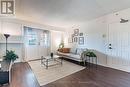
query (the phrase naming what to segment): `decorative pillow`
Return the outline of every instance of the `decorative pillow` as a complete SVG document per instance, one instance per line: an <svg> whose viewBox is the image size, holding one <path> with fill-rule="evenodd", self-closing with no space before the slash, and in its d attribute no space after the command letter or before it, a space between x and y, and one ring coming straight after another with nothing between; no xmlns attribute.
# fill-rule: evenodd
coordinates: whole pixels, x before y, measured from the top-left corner
<svg viewBox="0 0 130 87"><path fill-rule="evenodd" d="M82 48L82 51L88 51L88 49L86 48Z"/></svg>
<svg viewBox="0 0 130 87"><path fill-rule="evenodd" d="M70 53L70 48L65 48L61 49L64 51L61 52L66 53Z"/></svg>
<svg viewBox="0 0 130 87"><path fill-rule="evenodd" d="M63 48L61 48L57 50L60 52L63 52Z"/></svg>
<svg viewBox="0 0 130 87"><path fill-rule="evenodd" d="M77 53L77 49L75 48L71 48L70 51L72 54L76 54Z"/></svg>
<svg viewBox="0 0 130 87"><path fill-rule="evenodd" d="M85 48L77 48L77 54L80 55L84 52L82 51L87 51L87 49Z"/></svg>
<svg viewBox="0 0 130 87"><path fill-rule="evenodd" d="M77 53L75 54L81 55L82 51L82 49L81 48L77 48Z"/></svg>

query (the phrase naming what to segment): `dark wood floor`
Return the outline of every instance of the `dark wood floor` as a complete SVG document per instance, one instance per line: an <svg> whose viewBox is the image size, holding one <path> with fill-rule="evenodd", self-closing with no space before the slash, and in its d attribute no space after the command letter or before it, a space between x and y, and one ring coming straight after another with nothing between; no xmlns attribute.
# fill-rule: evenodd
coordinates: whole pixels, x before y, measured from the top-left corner
<svg viewBox="0 0 130 87"><path fill-rule="evenodd" d="M44 86L41 87L130 87L130 74L125 72L113 69L100 66L95 67L90 66L89 69L87 68L83 70L71 75L64 78L56 81L52 83L48 84ZM12 81L10 85L11 86L3 86L6 87L40 87L29 65L27 64L29 63L20 63L13 65L12 70Z"/></svg>

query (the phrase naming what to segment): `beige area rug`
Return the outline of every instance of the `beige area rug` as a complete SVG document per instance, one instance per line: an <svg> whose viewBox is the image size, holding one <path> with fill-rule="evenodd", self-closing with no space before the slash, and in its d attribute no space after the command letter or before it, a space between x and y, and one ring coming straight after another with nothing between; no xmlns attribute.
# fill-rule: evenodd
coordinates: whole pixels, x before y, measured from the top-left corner
<svg viewBox="0 0 130 87"><path fill-rule="evenodd" d="M32 69L41 87L42 86L52 82L67 76L77 72L81 70L85 69L85 67L77 65L73 63L65 61L63 61L63 65L62 66L60 65L52 66L47 69L46 70L45 66L42 66L40 61L30 61L32 62L28 62Z"/></svg>

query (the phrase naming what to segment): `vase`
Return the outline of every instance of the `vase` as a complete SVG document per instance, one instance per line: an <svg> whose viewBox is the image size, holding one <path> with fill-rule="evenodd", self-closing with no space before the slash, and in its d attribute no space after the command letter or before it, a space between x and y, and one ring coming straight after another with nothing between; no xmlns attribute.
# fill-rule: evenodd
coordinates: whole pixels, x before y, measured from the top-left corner
<svg viewBox="0 0 130 87"><path fill-rule="evenodd" d="M53 58L53 53L50 54L51 58Z"/></svg>

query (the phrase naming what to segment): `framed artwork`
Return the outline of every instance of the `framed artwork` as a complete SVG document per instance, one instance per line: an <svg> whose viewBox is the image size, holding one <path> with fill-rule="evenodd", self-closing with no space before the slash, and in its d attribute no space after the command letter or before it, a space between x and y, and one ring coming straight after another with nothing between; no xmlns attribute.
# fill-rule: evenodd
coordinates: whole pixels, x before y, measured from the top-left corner
<svg viewBox="0 0 130 87"><path fill-rule="evenodd" d="M78 37L73 37L73 42L78 42Z"/></svg>
<svg viewBox="0 0 130 87"><path fill-rule="evenodd" d="M79 36L83 36L83 33L79 33Z"/></svg>
<svg viewBox="0 0 130 87"><path fill-rule="evenodd" d="M84 37L79 37L79 45L84 45Z"/></svg>
<svg viewBox="0 0 130 87"><path fill-rule="evenodd" d="M73 34L71 35L72 39L75 35Z"/></svg>
<svg viewBox="0 0 130 87"><path fill-rule="evenodd" d="M79 29L74 29L74 35L77 36L79 35Z"/></svg>

